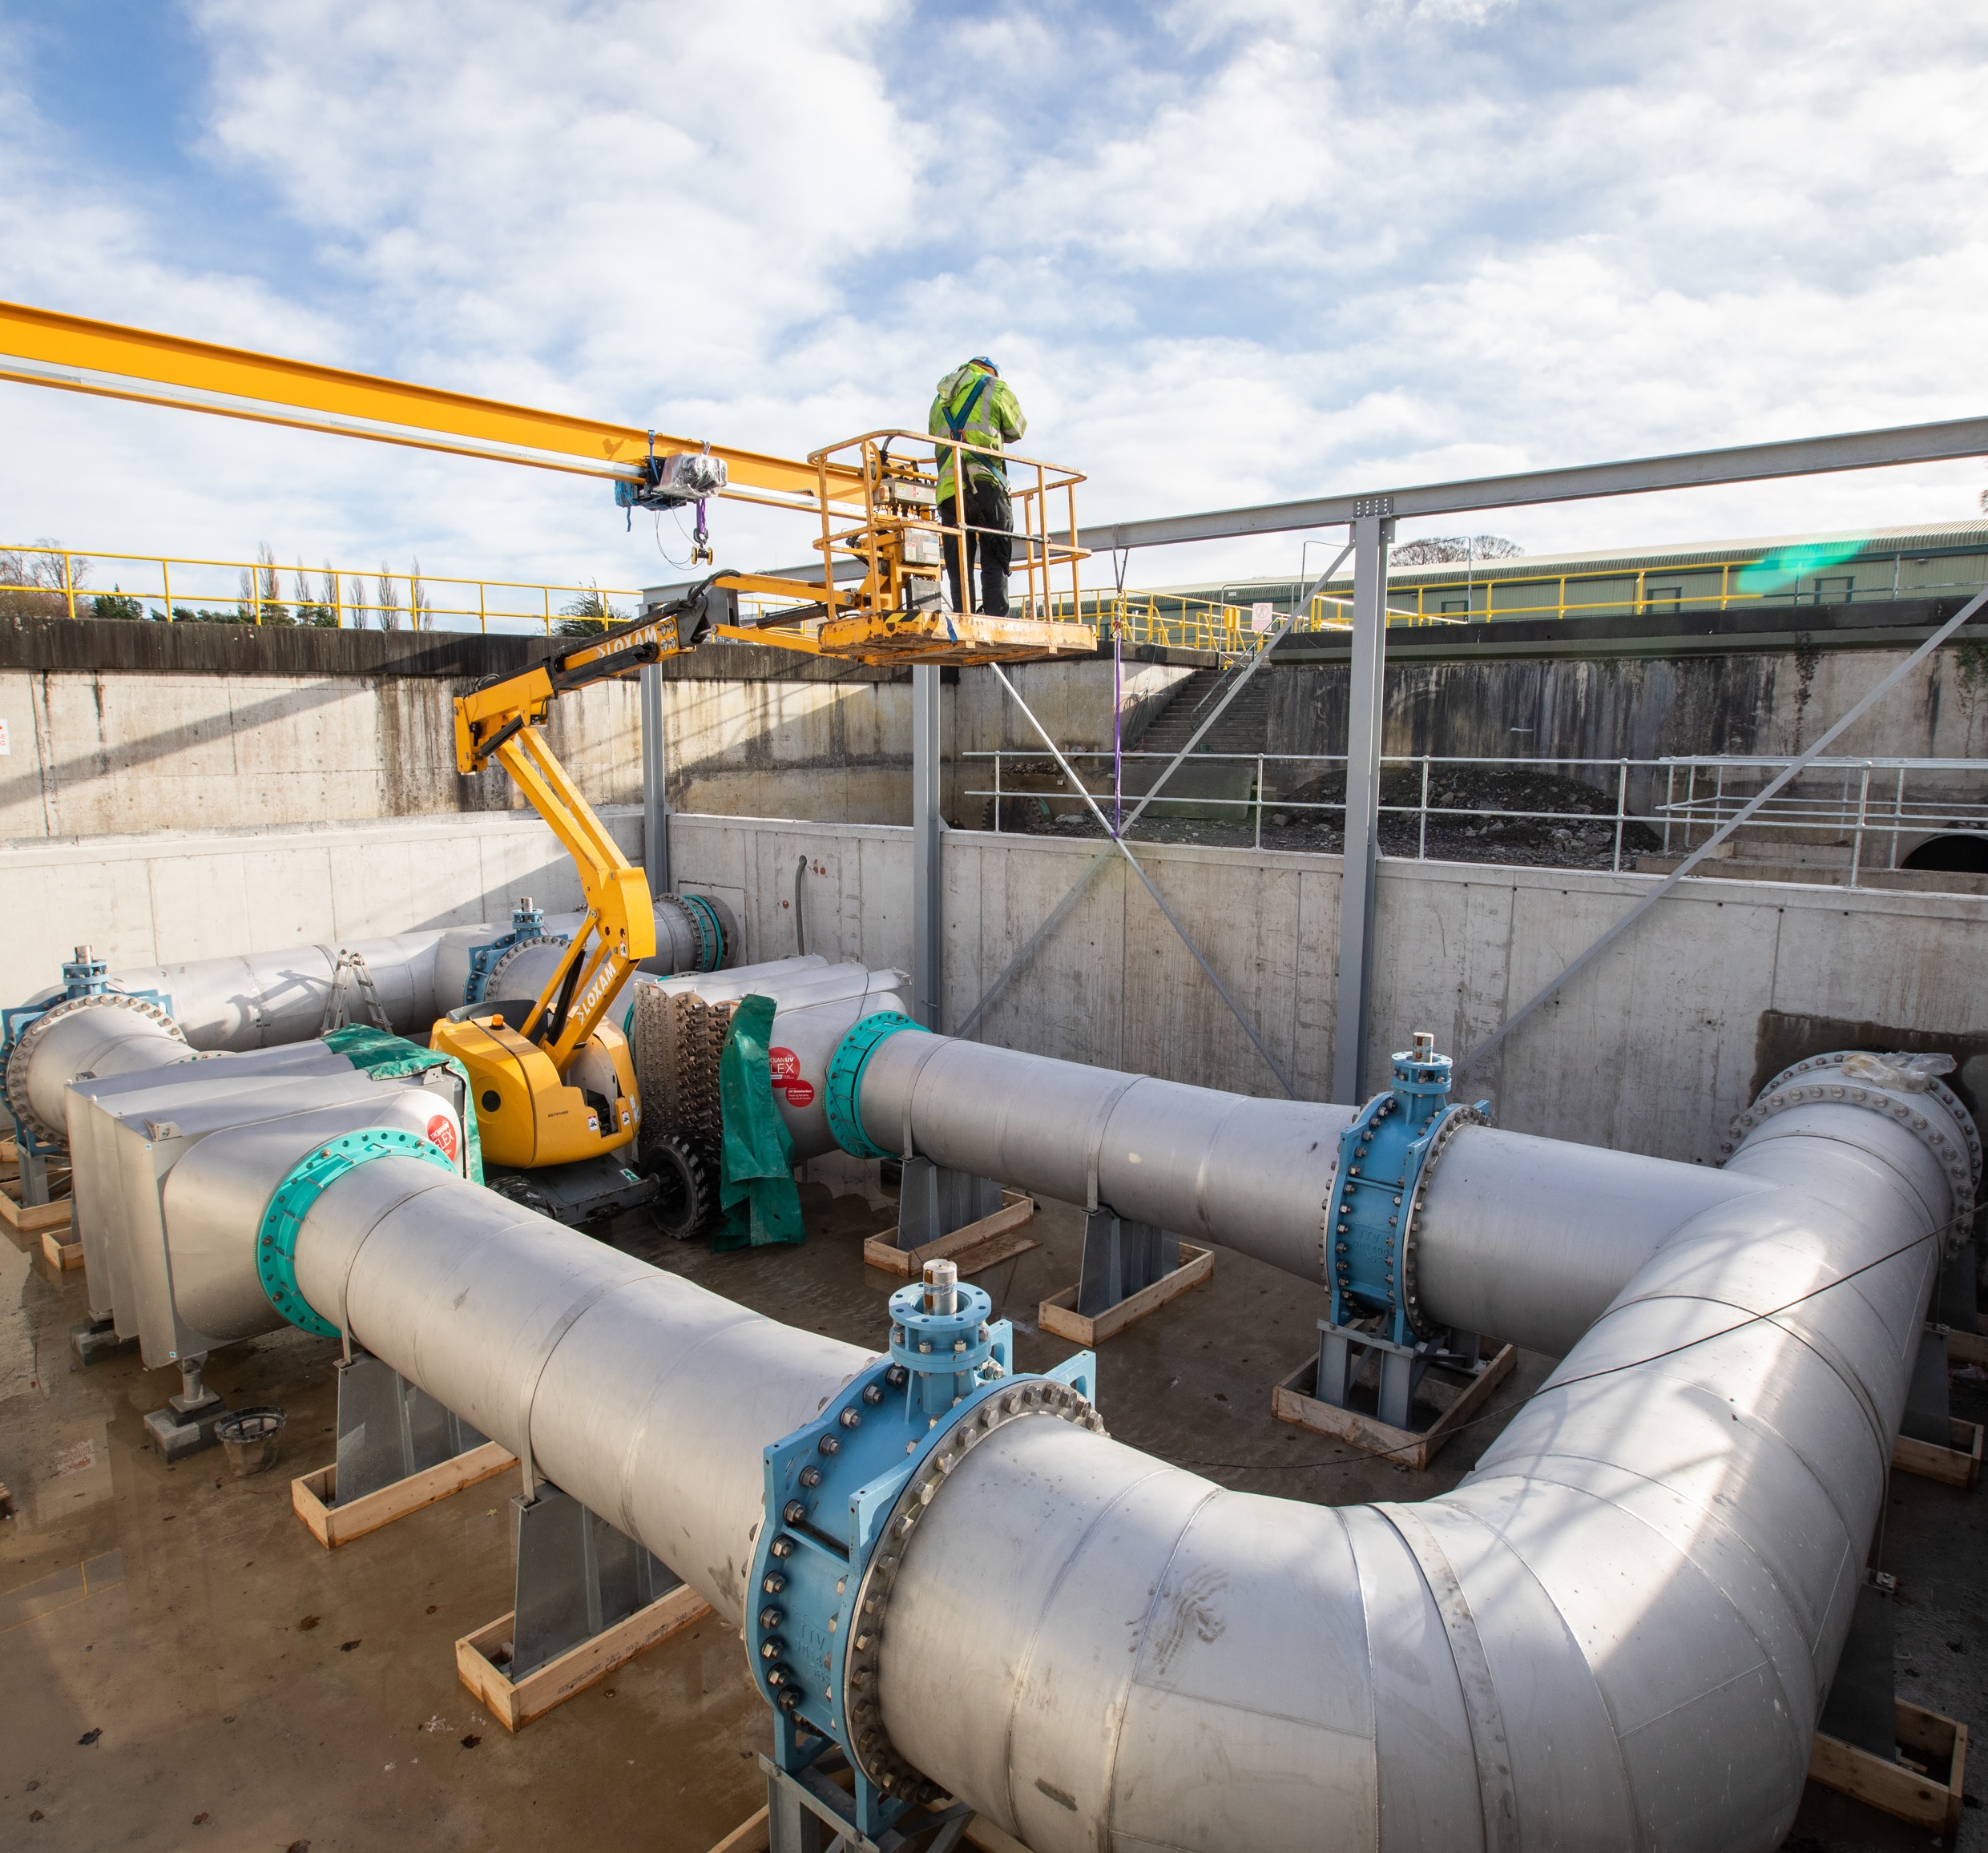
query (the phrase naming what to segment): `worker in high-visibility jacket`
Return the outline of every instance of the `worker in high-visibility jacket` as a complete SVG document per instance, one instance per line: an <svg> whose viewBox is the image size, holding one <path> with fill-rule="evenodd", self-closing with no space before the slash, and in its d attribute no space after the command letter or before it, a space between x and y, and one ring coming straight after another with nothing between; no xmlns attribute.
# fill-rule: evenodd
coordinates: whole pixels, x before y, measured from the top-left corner
<svg viewBox="0 0 1988 1853"><path fill-rule="evenodd" d="M1013 517L1005 462L998 453L1004 444L1021 439L1027 426L1016 397L990 358L977 356L939 381L927 429L939 442L938 518L943 527L964 530L946 536L946 566L954 610L967 612L977 558L981 582L981 610L988 615L1006 615ZM964 497L958 493L957 481L962 461L966 481ZM980 447L980 450L956 450L954 443Z"/></svg>

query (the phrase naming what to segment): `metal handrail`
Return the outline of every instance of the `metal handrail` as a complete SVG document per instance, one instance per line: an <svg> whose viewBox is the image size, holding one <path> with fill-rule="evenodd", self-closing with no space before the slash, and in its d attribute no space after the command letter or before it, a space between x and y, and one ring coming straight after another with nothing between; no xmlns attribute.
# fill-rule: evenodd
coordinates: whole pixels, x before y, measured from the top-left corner
<svg viewBox="0 0 1988 1853"><path fill-rule="evenodd" d="M1663 856L1684 852L1744 803L1748 793L1720 780L1710 794L1698 794L1695 775L1710 767L1756 772L1790 766L1791 757L1612 759L1579 757L1518 759L1468 755L1385 755L1382 767L1421 768L1416 803L1381 803L1380 813L1417 819L1416 860L1426 860L1429 819L1553 822L1604 828L1611 834L1611 871L1623 873L1624 834L1631 824L1662 832ZM1849 887L1860 886L1868 838L1889 837L1889 867L1897 868L1900 836L1909 832L1988 834L1988 799L1906 795L1906 778L1915 772L1972 774L1988 792L1988 759L1846 758L1815 761L1809 769L1841 775L1841 788L1834 797L1785 794L1748 822L1747 829L1828 836L1851 851ZM1563 774L1577 768L1607 769L1615 783L1615 808L1606 812L1430 804L1432 779L1438 770L1454 766ZM1284 798L1267 790L1267 775L1272 767L1345 767L1345 755L1196 751L1190 763L1238 763L1256 768L1249 796L1182 794L1179 800L1254 817L1254 848L1262 848L1264 812L1344 814L1344 800ZM1025 762L1066 788L1067 782L1038 750L1007 747L967 750L959 758L993 761L993 788L962 787L961 797L993 799L994 832L1002 834L1002 806L1018 798L1075 798L1068 790L1017 786L1003 777L1004 765ZM1631 776L1639 771L1664 779L1665 798L1644 810L1630 808ZM1115 755L1119 764L1167 763L1171 754L1134 750ZM1109 749L1065 751L1067 761L1113 763ZM1119 796L1108 775L1089 792L1100 800ZM1680 771L1692 780L1682 798L1675 789ZM1873 788L1873 775L1885 775L1892 788ZM1681 849L1671 842L1674 831L1683 835Z"/></svg>
<svg viewBox="0 0 1988 1853"><path fill-rule="evenodd" d="M0 578L0 597L41 595L69 618L91 616L98 598L131 600L152 620L171 622L195 606L234 609L234 622L280 622L297 608L329 613L337 628L397 628L413 618L419 598L419 621L407 623L409 628L470 629L470 625L433 623L442 618L472 618L477 629L487 634L492 622L540 625L549 636L555 622L591 614L567 609L583 602L628 599L639 610L641 595L638 589L506 581L421 572L354 572L336 568L281 567L272 562L98 551L42 545L0 546L0 561L42 558L52 562L53 584ZM99 563L158 568L158 590L126 590L121 582L108 590L85 585L90 567ZM196 591L185 583L188 574L236 573L240 580L233 591ZM440 603L433 598L437 590L458 587L474 594L475 602ZM528 594L538 610L515 608L522 602L503 594ZM304 596L284 595L280 580L287 574ZM381 601L377 587L385 581L396 602ZM367 625L369 614L383 619L390 612L397 622ZM175 569L183 570L177 593L172 582Z"/></svg>

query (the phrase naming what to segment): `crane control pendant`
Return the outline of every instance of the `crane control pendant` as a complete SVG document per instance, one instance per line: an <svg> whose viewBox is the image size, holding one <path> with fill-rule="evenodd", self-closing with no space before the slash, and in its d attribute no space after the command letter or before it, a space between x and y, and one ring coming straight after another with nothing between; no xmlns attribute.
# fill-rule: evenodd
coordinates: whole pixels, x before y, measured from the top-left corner
<svg viewBox="0 0 1988 1853"><path fill-rule="evenodd" d="M1489 1103L1450 1106L1453 1062L1434 1051L1433 1035L1417 1032L1410 1050L1393 1055L1393 1087L1369 1101L1341 1136L1337 1167L1325 1220L1330 1326L1342 1329L1362 1314L1381 1314L1381 1336L1398 1347L1434 1335L1420 1310L1413 1277L1414 1220L1435 1155L1462 1126L1488 1122Z"/></svg>
<svg viewBox="0 0 1988 1853"><path fill-rule="evenodd" d="M1010 1421L1046 1416L1103 1432L1094 1408L1095 1355L1086 1351L1044 1375L1014 1373L1010 1322L990 1322L991 1301L985 1291L959 1282L953 1263L927 1263L924 1279L892 1295L890 1351L845 1385L817 1418L764 1450L764 1513L752 1562L744 1632L753 1677L775 1711L776 1762L796 1774L838 1745L853 1766L856 1826L873 1839L909 1808L936 1798L940 1791L896 1752L883 1723L878 1698L878 1654L890 1592L905 1553L928 1509L973 1446Z"/></svg>

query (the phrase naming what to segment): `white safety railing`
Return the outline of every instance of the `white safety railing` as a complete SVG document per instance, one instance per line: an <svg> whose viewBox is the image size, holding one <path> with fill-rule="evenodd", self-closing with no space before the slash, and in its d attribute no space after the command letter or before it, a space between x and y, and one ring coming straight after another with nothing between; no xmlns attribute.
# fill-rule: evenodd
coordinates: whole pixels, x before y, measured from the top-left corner
<svg viewBox="0 0 1988 1853"><path fill-rule="evenodd" d="M1432 822L1443 839L1439 860L1474 860L1458 829L1529 823L1563 828L1593 855L1605 844L1613 872L1640 855L1684 856L1792 759L1767 756L1523 759L1428 755L1383 756L1381 817L1413 821L1412 853L1396 829L1389 852L1428 860ZM1752 858L1846 872L1850 887L1873 869L1897 870L1913 847L1930 836L1979 836L1988 857L1988 759L1821 759L1747 823L1733 840L1752 849ZM1159 836L1190 807L1247 830L1252 847L1264 848L1265 820L1299 817L1333 825L1343 820L1345 755L1196 752L1158 793L1131 835ZM1022 747L970 751L961 756L991 768L993 783L963 785L961 798L983 800L994 832L1013 833L1017 813L1033 808L1054 827L1064 817L1094 831L1089 808L1051 757ZM1101 750L1064 754L1115 828L1144 798L1171 754ZM1595 802L1583 808L1486 800L1485 786L1541 777L1590 789ZM1227 789L1196 789L1192 773L1216 767L1234 773Z"/></svg>

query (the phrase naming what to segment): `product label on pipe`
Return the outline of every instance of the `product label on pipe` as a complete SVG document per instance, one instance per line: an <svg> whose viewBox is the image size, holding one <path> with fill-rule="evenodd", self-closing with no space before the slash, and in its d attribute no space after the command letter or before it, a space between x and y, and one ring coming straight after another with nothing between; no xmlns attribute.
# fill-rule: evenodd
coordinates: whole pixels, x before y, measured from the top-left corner
<svg viewBox="0 0 1988 1853"><path fill-rule="evenodd" d="M449 1117L438 1114L431 1118L425 1128L425 1137L453 1162L458 1158L458 1138L455 1126Z"/></svg>
<svg viewBox="0 0 1988 1853"><path fill-rule="evenodd" d="M789 1106L796 1108L804 1108L813 1104L816 1097L813 1086L802 1079L786 1084L782 1090Z"/></svg>
<svg viewBox="0 0 1988 1853"><path fill-rule="evenodd" d="M775 1087L784 1086L800 1079L800 1061L797 1053L790 1049L776 1046L768 1049L769 1077Z"/></svg>

